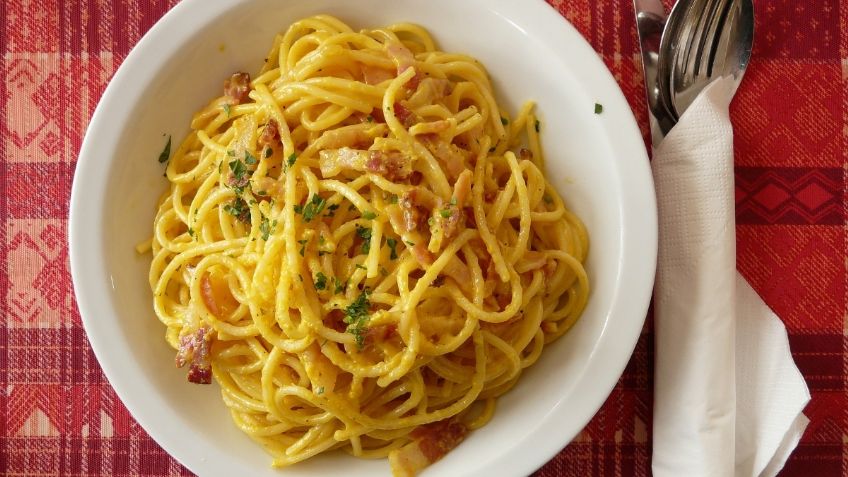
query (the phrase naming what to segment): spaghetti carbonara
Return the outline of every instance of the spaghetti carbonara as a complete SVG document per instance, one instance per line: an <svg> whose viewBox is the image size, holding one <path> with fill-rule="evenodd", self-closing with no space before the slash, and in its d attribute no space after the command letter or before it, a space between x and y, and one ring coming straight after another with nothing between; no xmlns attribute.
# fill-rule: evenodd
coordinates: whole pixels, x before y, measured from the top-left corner
<svg viewBox="0 0 848 477"><path fill-rule="evenodd" d="M509 390L549 343L569 330L586 305L589 287L583 264L589 246L585 230L544 176L538 124L530 102L512 119L496 102L486 70L472 57L439 51L425 29L406 23L357 32L336 18L322 15L298 21L276 39L258 76L238 72L225 81L224 93L194 116L190 133L168 161L166 175L171 187L160 199L152 241L139 247L153 252L149 278L156 316L167 326L166 339L177 351L177 366L187 365L189 382L218 384L236 425L272 454L274 466L285 466L337 448L363 458L388 457L395 475L413 475L459 444L469 431L483 426L493 415L496 398Z"/></svg>

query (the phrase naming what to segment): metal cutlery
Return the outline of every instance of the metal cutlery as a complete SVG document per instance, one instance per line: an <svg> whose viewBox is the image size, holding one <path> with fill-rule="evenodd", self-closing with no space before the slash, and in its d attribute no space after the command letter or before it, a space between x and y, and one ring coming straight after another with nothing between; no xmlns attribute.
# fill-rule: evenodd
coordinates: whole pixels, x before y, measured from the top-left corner
<svg viewBox="0 0 848 477"><path fill-rule="evenodd" d="M733 76L736 88L741 81L751 55L754 29L752 0L679 0L672 10L661 42L658 67L658 79L660 99L676 121L705 87L717 78Z"/></svg>
<svg viewBox="0 0 848 477"><path fill-rule="evenodd" d="M734 91L741 81L751 55L754 29L752 0L679 0L666 18L661 0L634 0L634 5L642 55L652 133L655 144L664 137L702 90L713 81L722 77L734 77Z"/></svg>

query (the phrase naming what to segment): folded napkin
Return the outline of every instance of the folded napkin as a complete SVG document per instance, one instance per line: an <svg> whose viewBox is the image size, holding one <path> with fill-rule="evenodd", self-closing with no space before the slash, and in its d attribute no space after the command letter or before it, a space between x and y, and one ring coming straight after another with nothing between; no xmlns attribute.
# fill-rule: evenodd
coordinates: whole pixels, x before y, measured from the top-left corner
<svg viewBox="0 0 848 477"><path fill-rule="evenodd" d="M728 109L734 91L732 80L719 80L704 90L654 152L652 164L659 208L659 256L654 301L656 356L652 473L657 477L748 477L777 475L796 446L809 420L801 413L811 396L790 352L785 327L736 270L733 152L733 135Z"/></svg>

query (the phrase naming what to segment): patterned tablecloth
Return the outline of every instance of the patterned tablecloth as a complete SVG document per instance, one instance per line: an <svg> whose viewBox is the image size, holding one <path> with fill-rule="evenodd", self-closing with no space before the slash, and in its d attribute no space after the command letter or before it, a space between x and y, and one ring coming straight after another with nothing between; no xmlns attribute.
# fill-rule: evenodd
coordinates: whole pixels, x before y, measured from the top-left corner
<svg viewBox="0 0 848 477"><path fill-rule="evenodd" d="M0 4L0 218L0 475L191 475L155 443L130 416L103 375L88 344L74 299L69 271L66 229L69 197L76 158L86 126L106 84L136 42L175 2L165 1L79 0L3 0ZM786 324L794 357L813 393L806 411L812 422L781 476L835 476L848 474L848 445L845 398L848 350L846 300L846 177L848 162L848 0L756 0L757 32L753 60L731 111L735 125L738 268ZM537 475L542 477L650 475L653 340L650 317L629 366L607 401L585 430ZM582 32L612 71L647 133L643 82L630 0L551 0L552 4Z"/></svg>

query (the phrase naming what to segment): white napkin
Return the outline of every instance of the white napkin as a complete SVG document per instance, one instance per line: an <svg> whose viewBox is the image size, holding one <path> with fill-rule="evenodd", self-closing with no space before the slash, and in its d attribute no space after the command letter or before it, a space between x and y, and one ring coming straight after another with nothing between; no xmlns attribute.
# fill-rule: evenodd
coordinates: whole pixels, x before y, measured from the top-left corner
<svg viewBox="0 0 848 477"><path fill-rule="evenodd" d="M801 413L811 396L790 354L785 326L736 270L733 152L733 134L728 111L734 84L729 80L718 81L705 89L655 151L652 163L659 209L659 253L654 307L656 342L656 358L652 469L655 477L760 477L776 476L796 446L809 420Z"/></svg>

